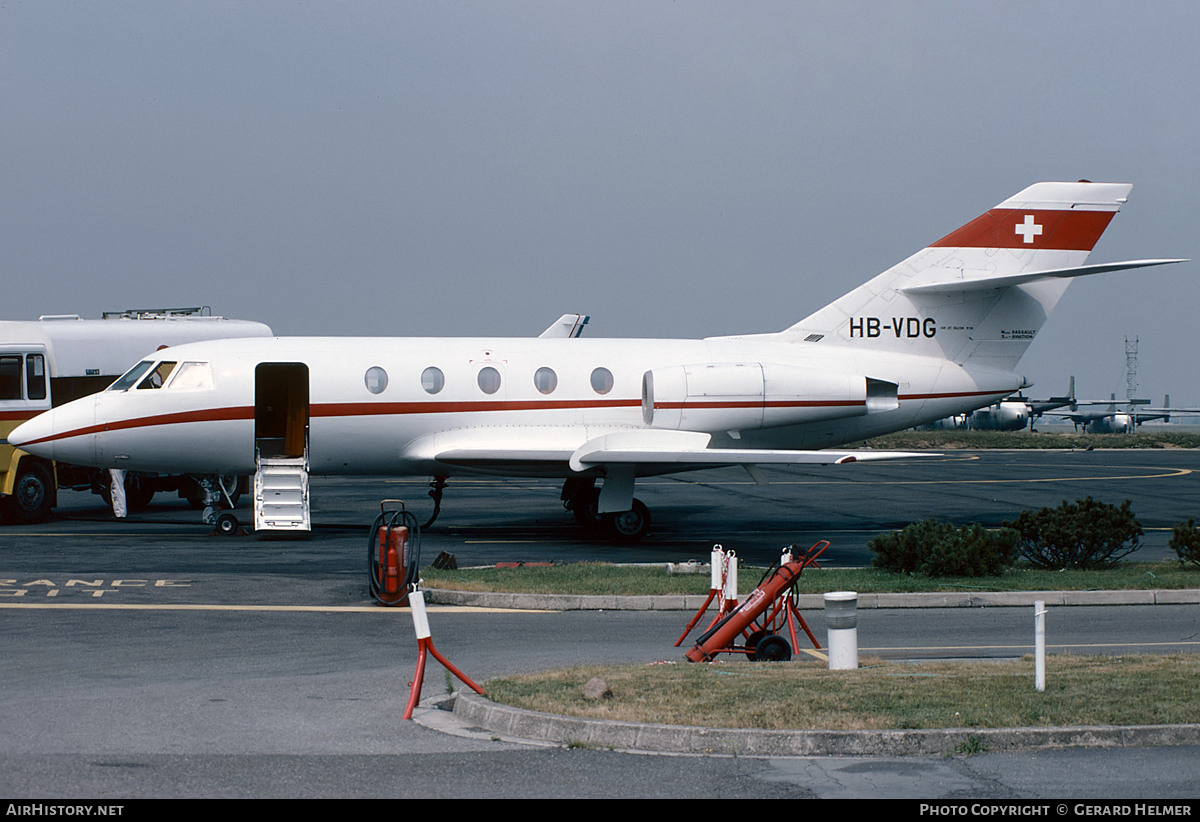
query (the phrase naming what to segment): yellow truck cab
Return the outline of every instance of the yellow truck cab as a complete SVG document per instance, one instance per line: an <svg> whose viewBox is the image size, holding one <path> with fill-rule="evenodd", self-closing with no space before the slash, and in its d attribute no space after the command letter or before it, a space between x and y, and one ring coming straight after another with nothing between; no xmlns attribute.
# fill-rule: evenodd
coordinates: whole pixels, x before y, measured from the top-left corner
<svg viewBox="0 0 1200 822"><path fill-rule="evenodd" d="M8 521L33 522L44 520L56 503L58 488L88 489L106 495L108 491L107 471L55 463L27 454L9 444L7 435L21 423L50 408L105 389L137 361L160 348L209 339L272 336L271 328L261 323L213 316L207 307L199 308L139 309L104 313L101 319L82 319L77 315L44 315L36 321L0 321L0 511ZM132 475L125 480L130 505L146 504L157 490L177 490L182 497L200 494L191 478Z"/></svg>

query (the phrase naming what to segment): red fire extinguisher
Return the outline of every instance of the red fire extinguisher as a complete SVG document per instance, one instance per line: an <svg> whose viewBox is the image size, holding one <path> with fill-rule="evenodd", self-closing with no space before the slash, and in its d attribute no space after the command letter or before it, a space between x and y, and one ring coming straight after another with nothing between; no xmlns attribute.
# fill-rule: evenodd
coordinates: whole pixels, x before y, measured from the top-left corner
<svg viewBox="0 0 1200 822"><path fill-rule="evenodd" d="M386 500L381 503L381 513L373 525L368 539L370 595L381 604L391 606L406 604L411 584L416 581L418 567L419 525L414 516L405 509L402 500ZM389 503L401 506L396 510L388 510Z"/></svg>

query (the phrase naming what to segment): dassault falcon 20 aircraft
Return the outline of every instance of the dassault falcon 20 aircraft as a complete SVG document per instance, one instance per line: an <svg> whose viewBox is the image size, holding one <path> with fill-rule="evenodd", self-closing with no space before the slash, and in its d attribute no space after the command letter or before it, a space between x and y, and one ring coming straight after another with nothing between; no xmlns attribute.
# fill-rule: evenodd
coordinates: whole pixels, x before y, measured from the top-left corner
<svg viewBox="0 0 1200 822"><path fill-rule="evenodd" d="M830 464L907 455L833 449L837 446L990 405L1029 384L1014 369L1073 277L1176 262L1162 259L1083 265L1132 187L1128 184L1036 183L794 325L779 332L691 340L577 339L572 333L531 338L278 338L215 341L171 347L139 363L108 390L47 412L12 431L10 442L45 459L135 471L217 476L259 474L275 456L300 461L303 474L423 475L435 478L437 494L446 476L467 472L563 478L563 499L581 521L602 523L621 538L639 538L649 526L649 511L634 495L635 478L704 467L741 465L761 481L759 466L767 464Z"/></svg>

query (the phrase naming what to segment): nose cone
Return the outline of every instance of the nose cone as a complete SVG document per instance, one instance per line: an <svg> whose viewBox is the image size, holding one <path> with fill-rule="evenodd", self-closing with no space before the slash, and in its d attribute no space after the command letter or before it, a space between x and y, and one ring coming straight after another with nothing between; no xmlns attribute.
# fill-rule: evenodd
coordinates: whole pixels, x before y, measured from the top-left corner
<svg viewBox="0 0 1200 822"><path fill-rule="evenodd" d="M94 401L90 398L84 398L43 413L20 425L11 432L8 438L10 444L27 452L44 458L81 465L94 465L96 460L96 449L94 419Z"/></svg>
<svg viewBox="0 0 1200 822"><path fill-rule="evenodd" d="M54 411L47 411L17 426L8 436L8 442L12 445L35 455L52 458L54 424L52 418Z"/></svg>

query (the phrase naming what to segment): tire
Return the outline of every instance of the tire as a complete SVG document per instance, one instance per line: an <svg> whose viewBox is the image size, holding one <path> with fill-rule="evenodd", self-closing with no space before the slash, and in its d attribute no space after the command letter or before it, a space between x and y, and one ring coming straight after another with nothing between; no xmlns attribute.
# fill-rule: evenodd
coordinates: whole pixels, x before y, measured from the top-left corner
<svg viewBox="0 0 1200 822"><path fill-rule="evenodd" d="M24 523L36 523L45 520L50 513L53 496L53 481L51 472L43 463L24 461L20 465L11 497L7 500L6 513L16 521Z"/></svg>
<svg viewBox="0 0 1200 822"><path fill-rule="evenodd" d="M762 638L756 645L754 659L761 661L790 661L793 651L787 641L778 635L772 634Z"/></svg>
<svg viewBox="0 0 1200 822"><path fill-rule="evenodd" d="M747 654L747 659L751 661L756 661L757 657L756 655L757 647L763 638L770 635L766 630L758 630L751 633L745 642L744 647Z"/></svg>
<svg viewBox="0 0 1200 822"><path fill-rule="evenodd" d="M230 513L224 513L219 516L216 521L215 526L216 531L222 535L228 536L237 534L239 530L239 522L236 516Z"/></svg>
<svg viewBox="0 0 1200 822"><path fill-rule="evenodd" d="M643 538L650 529L650 514L648 508L639 499L634 499L632 510L604 515L607 531L621 541L630 542L637 541Z"/></svg>
<svg viewBox="0 0 1200 822"><path fill-rule="evenodd" d="M589 488L572 497L571 508L574 516L578 523L586 527L597 527L601 522L601 517L597 512L600 489Z"/></svg>

